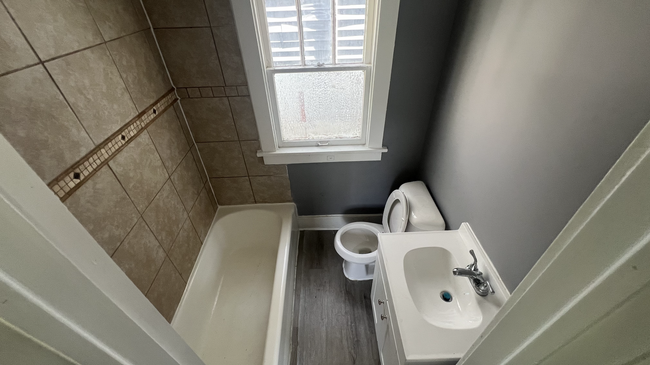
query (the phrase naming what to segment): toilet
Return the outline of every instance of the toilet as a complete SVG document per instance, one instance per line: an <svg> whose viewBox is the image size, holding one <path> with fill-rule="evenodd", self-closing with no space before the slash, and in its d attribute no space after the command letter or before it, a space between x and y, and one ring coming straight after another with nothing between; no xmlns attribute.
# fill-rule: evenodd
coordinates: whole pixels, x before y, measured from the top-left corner
<svg viewBox="0 0 650 365"><path fill-rule="evenodd" d="M345 225L336 233L334 243L337 253L344 259L343 266L344 275L350 280L356 281L369 280L373 277L378 245L378 233L394 233L405 232L445 230L444 220L422 180L403 184L391 193L386 202L382 218L382 224L363 222L356 222Z"/></svg>

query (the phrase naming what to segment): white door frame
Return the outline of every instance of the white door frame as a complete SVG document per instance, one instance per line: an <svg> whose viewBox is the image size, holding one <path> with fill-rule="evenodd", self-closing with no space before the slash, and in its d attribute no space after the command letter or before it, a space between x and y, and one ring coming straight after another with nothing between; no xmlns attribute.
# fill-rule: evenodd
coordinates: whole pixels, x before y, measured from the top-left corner
<svg viewBox="0 0 650 365"><path fill-rule="evenodd" d="M649 364L650 347L646 340L650 334L650 310L646 309L650 291L650 123L640 133L592 193L528 274L481 336L460 361L460 365L551 364L587 363L592 364Z"/></svg>
<svg viewBox="0 0 650 365"><path fill-rule="evenodd" d="M16 327L24 334L72 363L87 364L204 364L52 192L0 134L0 317L4 322Z"/></svg>
<svg viewBox="0 0 650 365"><path fill-rule="evenodd" d="M0 318L64 356L66 360L83 364L204 364L4 138L0 134ZM650 280L650 128L646 126L582 206L512 295L510 299L459 363L463 365L556 363L566 356L580 356L596 350L606 351L607 356L619 356L620 363L636 364L646 360L650 349L642 343L636 353L620 343L635 345L648 337L650 326L641 327L645 336L638 336L634 321L618 333L608 333L621 341L597 341L601 324L615 321L628 303L643 299Z"/></svg>

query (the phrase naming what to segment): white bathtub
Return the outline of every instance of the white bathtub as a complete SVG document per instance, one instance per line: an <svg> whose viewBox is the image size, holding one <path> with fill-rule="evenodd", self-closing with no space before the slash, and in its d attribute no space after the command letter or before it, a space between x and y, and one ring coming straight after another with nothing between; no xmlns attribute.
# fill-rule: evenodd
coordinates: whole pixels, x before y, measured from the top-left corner
<svg viewBox="0 0 650 365"><path fill-rule="evenodd" d="M294 204L266 204L243 206L220 207L200 253L183 296L172 322L172 326L207 365L285 365L289 363L294 289L298 238L297 218Z"/></svg>

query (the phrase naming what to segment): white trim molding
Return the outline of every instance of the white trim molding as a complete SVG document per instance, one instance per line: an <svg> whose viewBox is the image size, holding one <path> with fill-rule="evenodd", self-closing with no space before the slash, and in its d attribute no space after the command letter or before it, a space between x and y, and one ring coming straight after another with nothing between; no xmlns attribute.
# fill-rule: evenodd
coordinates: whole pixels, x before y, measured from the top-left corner
<svg viewBox="0 0 650 365"><path fill-rule="evenodd" d="M257 151L257 157L263 157L266 164L280 164L303 163L308 162L312 163L331 162L358 161L376 161L381 160L381 154L387 152L387 148L380 148L376 149L363 146L329 146L327 147L302 147L280 148L273 152L269 152Z"/></svg>
<svg viewBox="0 0 650 365"><path fill-rule="evenodd" d="M335 215L307 215L298 217L298 225L300 230L338 230L347 224L355 222L365 222L381 224L382 220L382 214L339 214Z"/></svg>
<svg viewBox="0 0 650 365"><path fill-rule="evenodd" d="M345 144L335 141L310 146L281 146L278 141L280 137L274 113L274 93L270 88L272 83L269 74L277 70L267 68L269 55L268 38L263 7L258 0L232 1L233 11L252 103L260 139L261 150L257 153L268 164L281 164L348 161L372 161L381 160L382 154L388 150L382 145L391 75L400 0L378 0L369 2L368 14L373 14L366 23L368 33L364 65L359 66L368 68L367 102L365 106L366 123L363 137L355 144Z"/></svg>

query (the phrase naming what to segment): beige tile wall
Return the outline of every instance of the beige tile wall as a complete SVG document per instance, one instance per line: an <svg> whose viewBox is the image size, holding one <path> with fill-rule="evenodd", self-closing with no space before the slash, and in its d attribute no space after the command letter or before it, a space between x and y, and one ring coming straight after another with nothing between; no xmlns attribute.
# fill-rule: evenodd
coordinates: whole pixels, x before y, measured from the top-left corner
<svg viewBox="0 0 650 365"><path fill-rule="evenodd" d="M172 88L138 0L0 0L0 131L47 184ZM170 108L69 197L64 203L83 225L165 318L171 319L216 210L216 203L192 139L174 109ZM219 71L215 82L223 79Z"/></svg>
<svg viewBox="0 0 650 365"><path fill-rule="evenodd" d="M292 201L286 166L281 165L265 166L255 153L259 148L257 128L249 94L233 17L229 0L143 0L150 18L173 82L181 99L181 104L204 163L218 203L222 205L287 202Z"/></svg>

